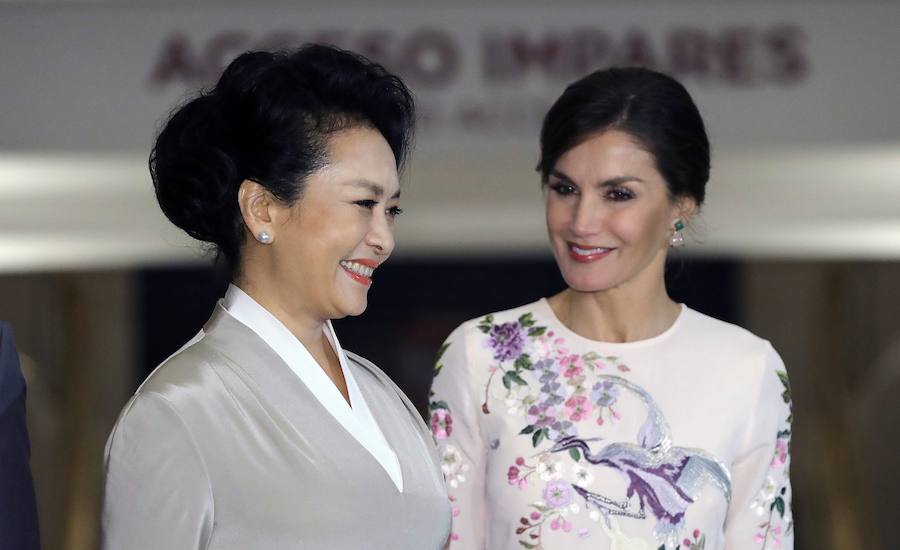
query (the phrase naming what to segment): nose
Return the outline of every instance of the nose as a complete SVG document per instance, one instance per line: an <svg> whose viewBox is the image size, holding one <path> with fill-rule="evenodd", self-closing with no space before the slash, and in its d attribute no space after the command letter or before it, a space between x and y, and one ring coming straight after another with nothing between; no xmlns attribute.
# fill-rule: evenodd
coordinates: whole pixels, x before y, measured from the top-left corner
<svg viewBox="0 0 900 550"><path fill-rule="evenodd" d="M590 236L599 232L602 225L602 214L600 205L590 199L590 197L581 197L575 205L571 221L571 230L577 236Z"/></svg>
<svg viewBox="0 0 900 550"><path fill-rule="evenodd" d="M386 214L379 216L373 216L371 224L365 240L366 244L374 249L376 254L385 259L392 253L395 243L393 233L393 224L388 220L388 216Z"/></svg>

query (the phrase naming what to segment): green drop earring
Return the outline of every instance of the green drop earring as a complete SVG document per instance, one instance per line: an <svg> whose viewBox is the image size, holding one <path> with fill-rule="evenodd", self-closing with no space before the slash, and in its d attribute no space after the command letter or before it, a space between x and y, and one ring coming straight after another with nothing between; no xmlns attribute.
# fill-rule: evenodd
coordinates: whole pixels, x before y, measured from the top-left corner
<svg viewBox="0 0 900 550"><path fill-rule="evenodd" d="M683 232L686 226L682 220L679 219L674 222L674 232L670 239L670 246L674 248L678 248L682 247L686 244Z"/></svg>

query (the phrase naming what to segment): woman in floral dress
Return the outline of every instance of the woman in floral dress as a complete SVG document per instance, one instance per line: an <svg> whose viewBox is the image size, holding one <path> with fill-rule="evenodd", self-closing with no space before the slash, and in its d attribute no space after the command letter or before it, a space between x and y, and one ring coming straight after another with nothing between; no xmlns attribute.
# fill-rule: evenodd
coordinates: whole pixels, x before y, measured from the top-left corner
<svg viewBox="0 0 900 550"><path fill-rule="evenodd" d="M431 406L431 426L440 450L453 506L452 549L652 549L786 549L794 546L788 474L791 419L790 391L784 365L770 344L743 329L709 317L673 301L666 292L663 275L669 248L685 244L683 232L703 202L709 172L709 145L701 116L686 90L672 78L649 70L630 68L598 71L570 85L546 115L541 134L541 160L538 166L546 196L546 220L551 247L568 288L553 297L465 322L448 337L438 354Z"/></svg>

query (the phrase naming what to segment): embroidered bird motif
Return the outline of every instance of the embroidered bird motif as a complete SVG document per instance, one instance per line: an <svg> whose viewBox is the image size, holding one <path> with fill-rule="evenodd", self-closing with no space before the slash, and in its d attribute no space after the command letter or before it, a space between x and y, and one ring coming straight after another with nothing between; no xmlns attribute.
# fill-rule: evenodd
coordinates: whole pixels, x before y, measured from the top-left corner
<svg viewBox="0 0 900 550"><path fill-rule="evenodd" d="M657 520L656 533L664 538L677 530L683 521L686 510L699 496L701 489L710 484L718 487L727 501L731 499L731 483L729 471L711 455L704 450L671 446L669 426L653 400L643 389L626 380L616 376L602 376L608 380L623 387L633 393L645 403L648 409L648 416L638 433L637 444L624 442L610 443L597 452L592 451L587 440L573 436L561 437L548 452L555 453L577 448L590 464L612 468L624 477L628 485L625 502L619 502L577 486L575 491L606 515L617 515L643 519L648 508ZM631 509L630 500L637 495L639 507L637 511Z"/></svg>

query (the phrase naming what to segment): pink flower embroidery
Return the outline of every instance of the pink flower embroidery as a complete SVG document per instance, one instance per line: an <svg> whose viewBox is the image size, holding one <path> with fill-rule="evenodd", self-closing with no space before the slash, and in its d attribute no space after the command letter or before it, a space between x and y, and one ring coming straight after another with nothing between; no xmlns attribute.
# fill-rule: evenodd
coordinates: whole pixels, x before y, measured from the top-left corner
<svg viewBox="0 0 900 550"><path fill-rule="evenodd" d="M570 421L577 422L588 417L592 409L591 403L585 395L576 395L568 399L565 403L565 412Z"/></svg>
<svg viewBox="0 0 900 550"><path fill-rule="evenodd" d="M436 409L431 416L431 429L435 438L440 440L448 438L452 432L452 418L449 412L445 409Z"/></svg>
<svg viewBox="0 0 900 550"><path fill-rule="evenodd" d="M573 492L570 485L565 481L557 479L558 480L552 480L544 487L543 496L545 501L550 508L562 508L570 505L573 500Z"/></svg>
<svg viewBox="0 0 900 550"><path fill-rule="evenodd" d="M514 465L509 467L508 472L508 482L511 486L517 484L520 472L517 466Z"/></svg>
<svg viewBox="0 0 900 550"><path fill-rule="evenodd" d="M779 467L785 464L787 460L788 456L788 440L785 438L778 438L776 442L776 446L775 455L772 462L772 467Z"/></svg>

